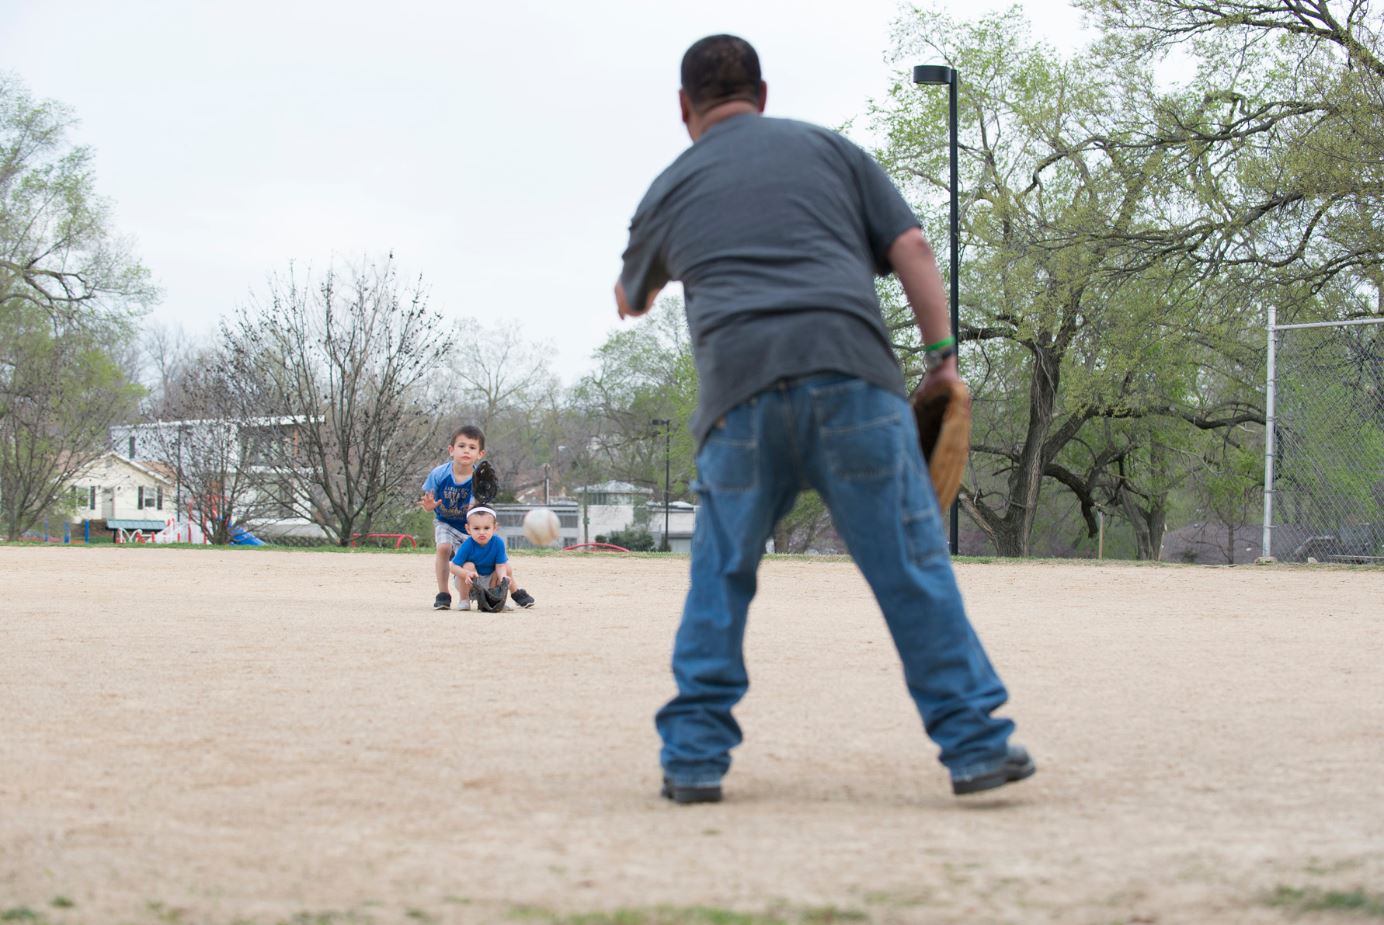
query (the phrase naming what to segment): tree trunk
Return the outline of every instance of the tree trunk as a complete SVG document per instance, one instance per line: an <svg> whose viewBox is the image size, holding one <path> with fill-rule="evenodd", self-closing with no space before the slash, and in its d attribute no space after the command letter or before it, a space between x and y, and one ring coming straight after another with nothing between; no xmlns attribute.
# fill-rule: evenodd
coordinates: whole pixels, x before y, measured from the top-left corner
<svg viewBox="0 0 1384 925"><path fill-rule="evenodd" d="M1024 444L1009 475L1004 510L1002 515L977 502L967 504L968 510L992 542L998 555L1008 557L1021 557L1029 554L1031 535L1046 467L1058 448L1047 446L1054 420L1062 354L1056 349L1034 344L1032 348L1034 360L1029 393L1029 418Z"/></svg>

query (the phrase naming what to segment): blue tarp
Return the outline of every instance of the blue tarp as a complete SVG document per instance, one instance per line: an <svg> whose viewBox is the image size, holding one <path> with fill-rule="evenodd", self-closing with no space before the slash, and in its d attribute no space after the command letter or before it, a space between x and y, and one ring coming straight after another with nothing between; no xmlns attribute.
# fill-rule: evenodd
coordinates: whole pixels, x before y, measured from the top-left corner
<svg viewBox="0 0 1384 925"><path fill-rule="evenodd" d="M241 545L265 545L265 543L247 530L242 526L236 526L232 532L230 540L232 544Z"/></svg>

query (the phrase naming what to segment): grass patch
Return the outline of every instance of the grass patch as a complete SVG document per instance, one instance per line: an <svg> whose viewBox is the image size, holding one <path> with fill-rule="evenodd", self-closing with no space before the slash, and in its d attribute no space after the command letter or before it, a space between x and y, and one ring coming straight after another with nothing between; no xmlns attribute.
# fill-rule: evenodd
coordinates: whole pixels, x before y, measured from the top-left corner
<svg viewBox="0 0 1384 925"><path fill-rule="evenodd" d="M76 904L72 899L63 895L57 895L49 902L53 908L64 909L74 908Z"/></svg>
<svg viewBox="0 0 1384 925"><path fill-rule="evenodd" d="M0 922L36 923L43 921L43 917L38 913L27 907L13 907L0 911Z"/></svg>
<svg viewBox="0 0 1384 925"><path fill-rule="evenodd" d="M1348 891L1326 890L1281 886L1268 898L1269 905L1298 912L1337 912L1370 918L1384 919L1384 896L1370 894L1359 889Z"/></svg>

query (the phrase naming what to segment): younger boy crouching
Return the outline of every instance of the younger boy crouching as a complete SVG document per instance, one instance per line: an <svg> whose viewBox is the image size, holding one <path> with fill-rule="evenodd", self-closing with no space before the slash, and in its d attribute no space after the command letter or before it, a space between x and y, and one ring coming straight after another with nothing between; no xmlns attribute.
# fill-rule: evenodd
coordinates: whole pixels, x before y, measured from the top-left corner
<svg viewBox="0 0 1384 925"><path fill-rule="evenodd" d="M474 506L467 514L467 527L469 535L458 548L448 568L457 579L460 601L459 609L471 610L473 601L477 610L500 610L507 594L520 607L527 609L534 607L535 599L517 585L514 570L508 559L505 540L496 533L497 517L495 511L486 506ZM486 594L486 589L495 589Z"/></svg>

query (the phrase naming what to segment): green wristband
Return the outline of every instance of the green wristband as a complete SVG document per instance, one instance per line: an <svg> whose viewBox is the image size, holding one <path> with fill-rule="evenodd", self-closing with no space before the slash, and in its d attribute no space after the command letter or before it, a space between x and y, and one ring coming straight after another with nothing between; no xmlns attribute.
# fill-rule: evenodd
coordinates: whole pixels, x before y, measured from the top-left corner
<svg viewBox="0 0 1384 925"><path fill-rule="evenodd" d="M923 348L925 353L929 353L955 345L956 341L955 336L949 336L932 344L927 345Z"/></svg>

